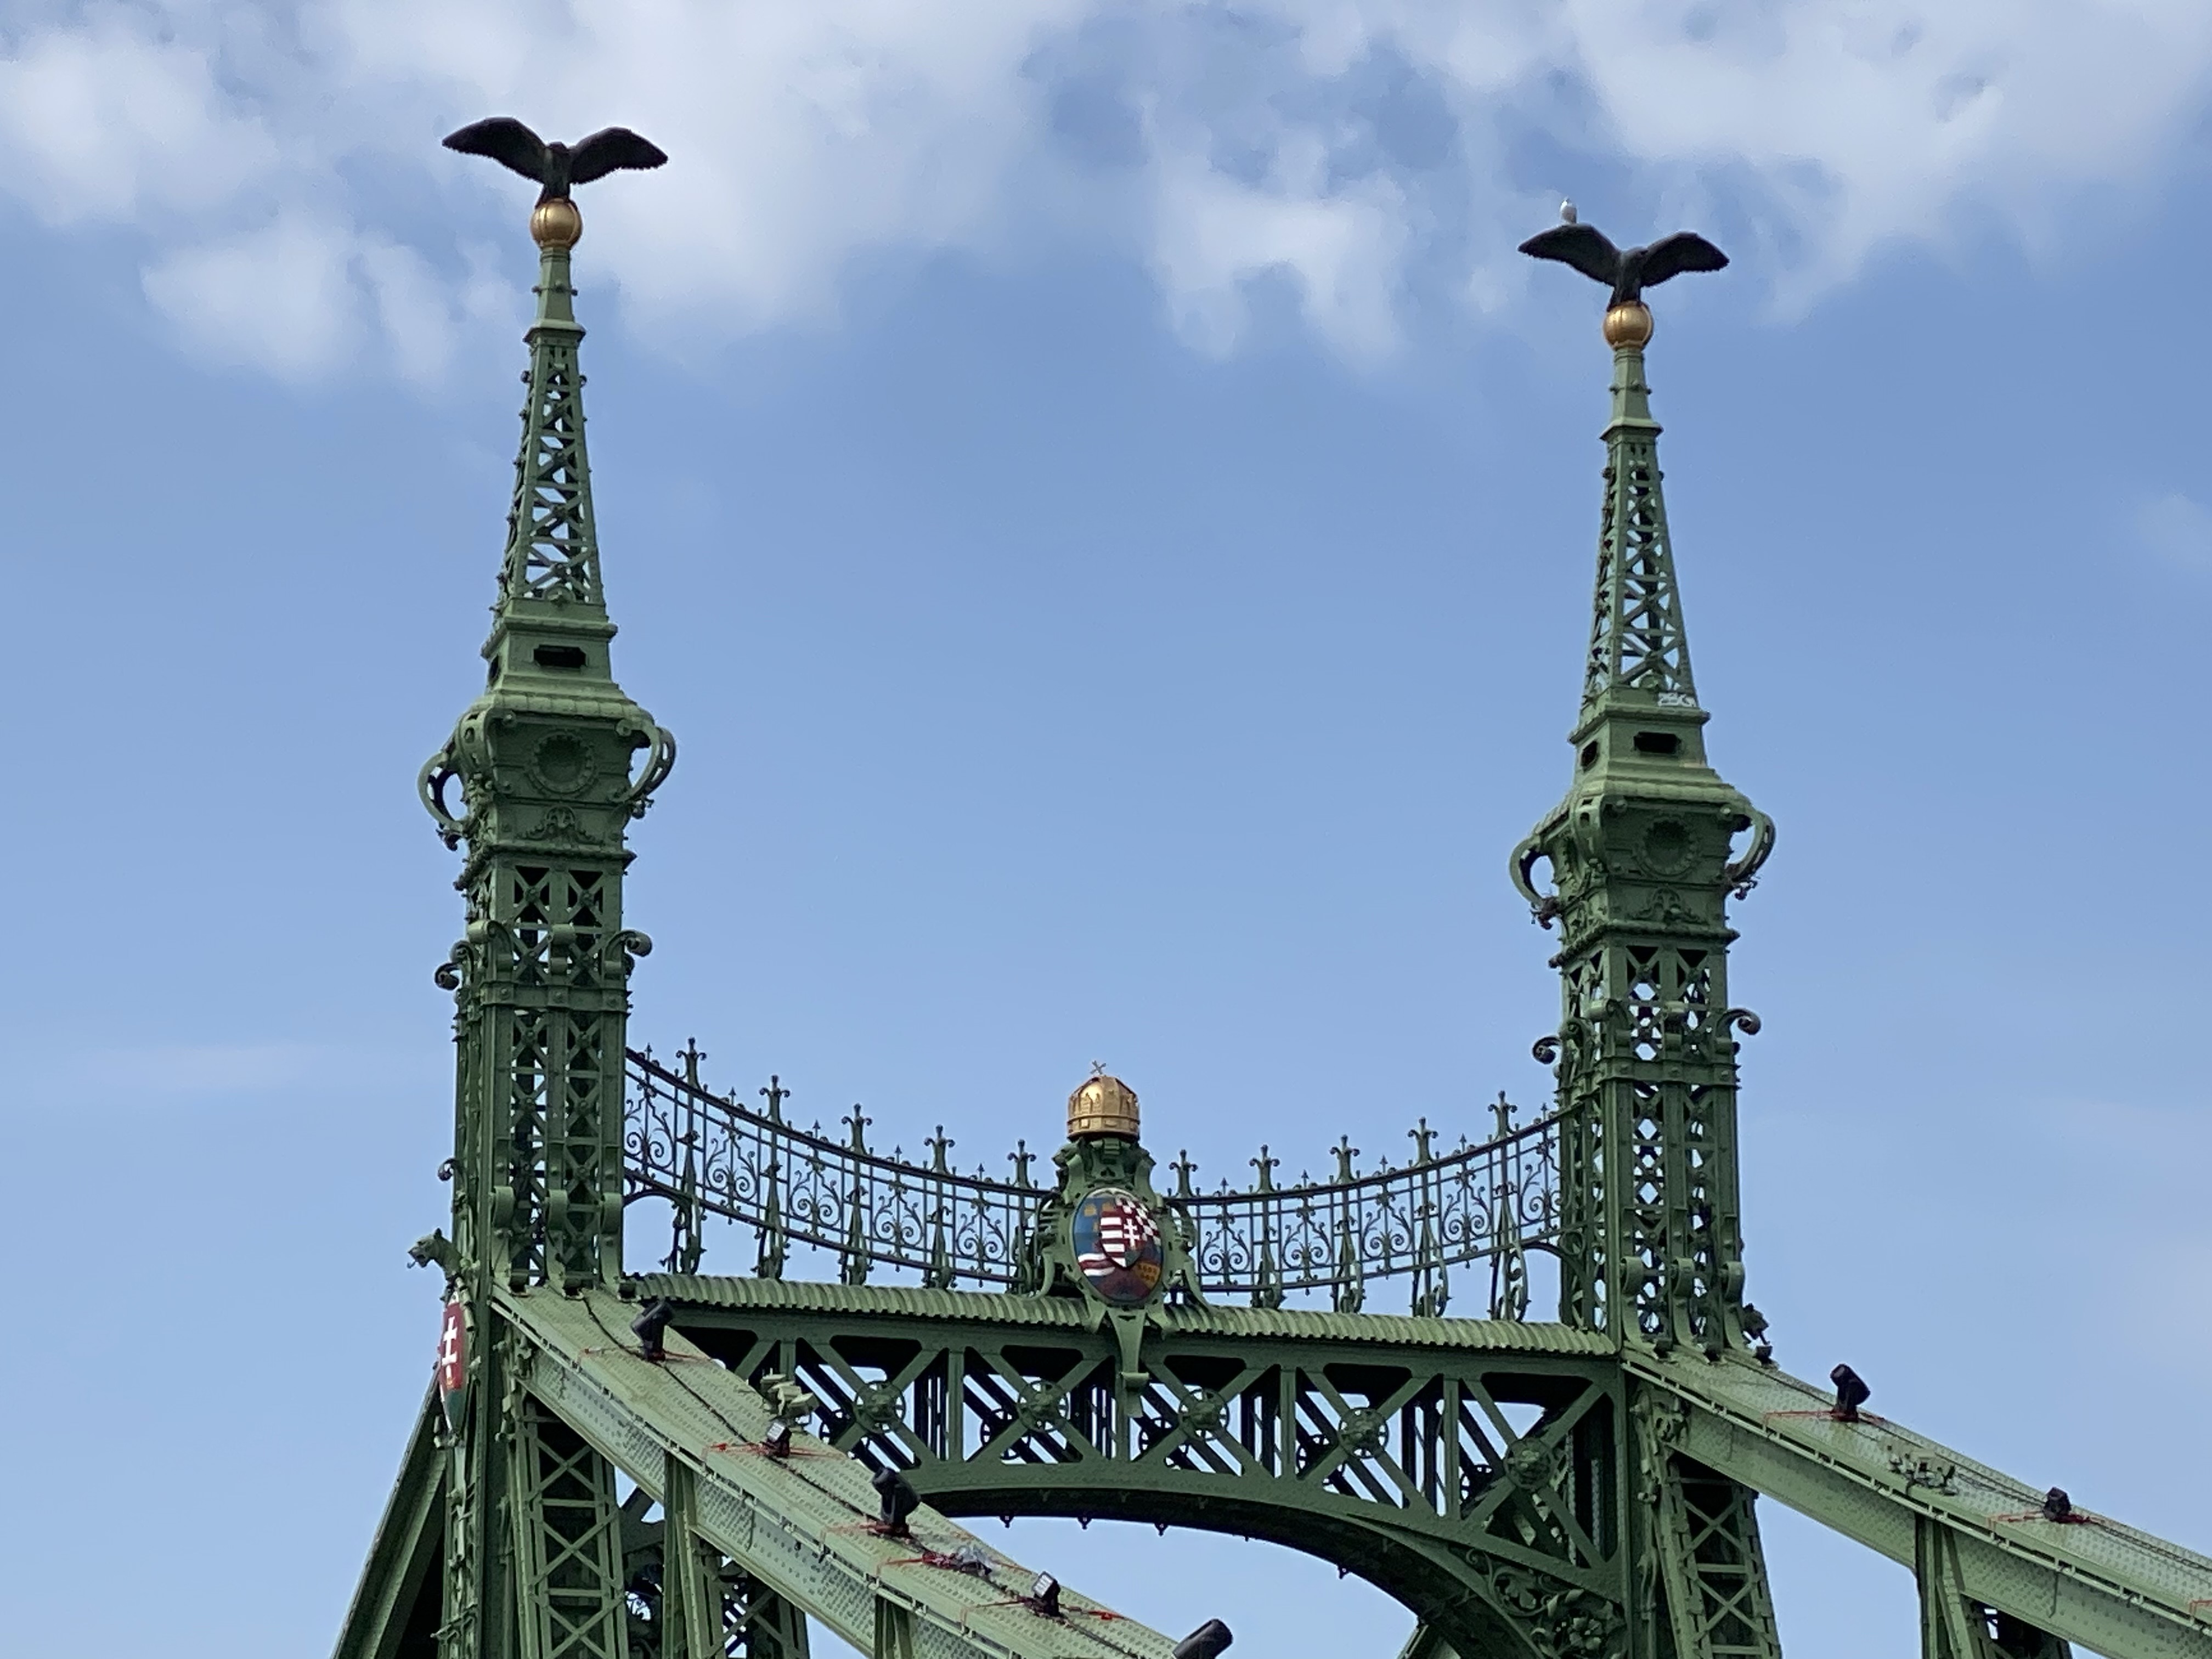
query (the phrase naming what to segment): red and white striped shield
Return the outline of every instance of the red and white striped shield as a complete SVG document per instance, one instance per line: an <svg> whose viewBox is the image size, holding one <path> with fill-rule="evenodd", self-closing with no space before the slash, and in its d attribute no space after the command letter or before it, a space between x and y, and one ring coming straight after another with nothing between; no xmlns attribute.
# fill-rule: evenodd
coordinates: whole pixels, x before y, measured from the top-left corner
<svg viewBox="0 0 2212 1659"><path fill-rule="evenodd" d="M1152 1215L1132 1196L1116 1194L1101 1206L1097 1219L1097 1251L1114 1265L1123 1268L1133 1267L1158 1236L1158 1229Z"/></svg>
<svg viewBox="0 0 2212 1659"><path fill-rule="evenodd" d="M1164 1265L1164 1247L1158 1221L1147 1206L1133 1193L1111 1188L1095 1189L1078 1200L1072 1219L1072 1240L1078 1264L1088 1285L1103 1299L1118 1306L1137 1306L1151 1299L1161 1284Z"/></svg>
<svg viewBox="0 0 2212 1659"><path fill-rule="evenodd" d="M458 1428L467 1382L468 1334L465 1310L458 1297L445 1304L434 1370L436 1384L450 1425Z"/></svg>

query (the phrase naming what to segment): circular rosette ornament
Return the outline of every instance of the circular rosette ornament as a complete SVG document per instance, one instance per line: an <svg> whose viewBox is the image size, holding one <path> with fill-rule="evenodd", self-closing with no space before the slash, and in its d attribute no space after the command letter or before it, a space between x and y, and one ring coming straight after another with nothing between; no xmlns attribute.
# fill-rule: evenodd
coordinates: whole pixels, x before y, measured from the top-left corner
<svg viewBox="0 0 2212 1659"><path fill-rule="evenodd" d="M1072 1232L1076 1261L1089 1285L1103 1300L1117 1306L1136 1306L1151 1299L1164 1275L1164 1255L1158 1221L1137 1195L1122 1189L1106 1188L1092 1191L1079 1200L1073 1214Z"/></svg>

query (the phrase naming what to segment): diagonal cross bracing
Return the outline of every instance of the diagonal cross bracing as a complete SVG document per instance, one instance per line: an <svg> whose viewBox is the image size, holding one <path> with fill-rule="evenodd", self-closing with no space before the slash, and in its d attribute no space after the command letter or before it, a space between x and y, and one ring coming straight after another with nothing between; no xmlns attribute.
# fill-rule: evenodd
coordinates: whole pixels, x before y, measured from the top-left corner
<svg viewBox="0 0 2212 1659"><path fill-rule="evenodd" d="M2056 1636L2124 1659L2212 1659L2212 1560L2100 1516L2063 1524L2041 1518L2041 1492L1885 1419L1869 1415L1856 1424L1833 1420L1828 1395L1782 1372L1733 1354L1714 1362L1631 1350L1623 1358L1628 1370L1682 1402L1679 1451L1912 1568L1916 1563L1917 1528L1924 1519L1943 1527L1955 1541L1962 1593Z"/></svg>
<svg viewBox="0 0 2212 1659"><path fill-rule="evenodd" d="M1911 1566L1918 1524L1930 1517L1954 1539L1964 1594L2030 1625L2119 1659L2212 1659L2212 1561L2100 1518L2070 1526L2039 1520L2040 1492L1878 1418L1851 1426L1829 1419L1830 1396L1745 1356L1665 1358L1565 1325L1201 1308L1165 1309L1141 1352L1152 1381L1131 1400L1136 1449L1124 1462L1102 1420L1072 1439L1073 1353L1106 1366L1107 1339L1085 1334L1079 1304L1060 1299L653 1274L639 1288L683 1304L681 1322L742 1372L784 1369L845 1383L826 1433L860 1457L907 1464L918 1487L951 1510L976 1513L1177 1513L1188 1523L1267 1532L1263 1504L1285 1517L1273 1534L1338 1560L1358 1552L1319 1529L1351 1524L1417 1549L1431 1539L1462 1561L1472 1547L1502 1564L1544 1568L1555 1583L1601 1583L1588 1570L1616 1548L1613 1511L1576 1485L1608 1466L1599 1421L1620 1388L1649 1402L1656 1450L1685 1470L1680 1542L1701 1571L1675 1597L1716 1656L1770 1641L1753 1528L1735 1523L1730 1482L1784 1503ZM925 1369L909 1342L929 1346L948 1372L988 1370L1000 1416L988 1434L963 1431L957 1413L927 1415ZM1559 1391L1545 1419L1516 1435L1497 1403L1506 1376ZM1263 1410L1279 1386L1309 1433L1329 1437L1317 1455L1286 1457L1285 1414ZM1406 1366L1425 1370L1449 1412L1407 1408ZM1343 1365L1373 1369L1375 1390L1355 1396L1328 1374ZM1356 1460L1377 1478L1352 1487L1328 1478ZM1219 1368L1201 1382L1176 1370L1199 1355ZM1437 1503L1429 1470L1461 1501ZM1007 1353L1031 1355L1026 1372L1008 1368ZM866 1427L848 1407L867 1395ZM887 1357L876 1367L854 1364L862 1352ZM1060 1455L1027 1455L1048 1439ZM1567 1376L1590 1385L1568 1398Z"/></svg>
<svg viewBox="0 0 2212 1659"><path fill-rule="evenodd" d="M641 1359L627 1329L635 1306L596 1289L570 1297L541 1290L502 1295L500 1310L523 1338L522 1385L658 1499L671 1459L693 1472L697 1529L708 1543L866 1654L876 1650L882 1619L908 1626L912 1659L1167 1659L1170 1638L1064 1589L1062 1619L1041 1617L1024 1601L1035 1576L927 1507L911 1517L912 1538L888 1538L872 1527L878 1504L866 1468L810 1436L796 1435L789 1459L774 1459L758 1449L769 1427L771 1411L750 1387L672 1332L664 1364ZM970 1571L940 1564L954 1554L984 1565Z"/></svg>

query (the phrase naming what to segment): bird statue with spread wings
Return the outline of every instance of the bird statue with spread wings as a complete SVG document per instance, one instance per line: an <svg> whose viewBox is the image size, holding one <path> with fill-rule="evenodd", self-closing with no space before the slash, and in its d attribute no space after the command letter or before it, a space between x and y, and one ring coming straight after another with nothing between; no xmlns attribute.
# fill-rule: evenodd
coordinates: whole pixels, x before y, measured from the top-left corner
<svg viewBox="0 0 2212 1659"><path fill-rule="evenodd" d="M622 169L649 170L662 166L669 159L659 148L625 127L607 127L573 145L543 141L526 125L512 117L494 117L467 125L443 139L444 147L459 152L484 156L542 185L538 205L569 201L573 186L588 183Z"/></svg>
<svg viewBox="0 0 2212 1659"><path fill-rule="evenodd" d="M1564 263L1611 289L1610 308L1640 304L1643 289L1686 271L1716 271L1729 265L1727 256L1709 240L1693 232L1678 232L1646 246L1620 249L1595 227L1577 222L1571 203L1561 206L1563 223L1523 241L1519 250L1526 255Z"/></svg>

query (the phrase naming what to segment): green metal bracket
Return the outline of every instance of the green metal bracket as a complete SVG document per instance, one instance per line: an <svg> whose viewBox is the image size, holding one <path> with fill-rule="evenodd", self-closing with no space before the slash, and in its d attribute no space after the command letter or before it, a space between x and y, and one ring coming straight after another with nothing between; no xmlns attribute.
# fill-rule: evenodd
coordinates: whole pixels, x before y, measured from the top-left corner
<svg viewBox="0 0 2212 1659"><path fill-rule="evenodd" d="M660 1585L661 1604L670 1615L663 1644L663 1659L725 1659L726 1623L718 1553L710 1564L709 1553L699 1540L697 1484L690 1467L679 1457L666 1458L662 1485L664 1518Z"/></svg>
<svg viewBox="0 0 2212 1659"><path fill-rule="evenodd" d="M333 1659L434 1659L439 1622L446 1461L438 1440L442 1419L434 1391L425 1399L404 1452L400 1470L339 1636Z"/></svg>

